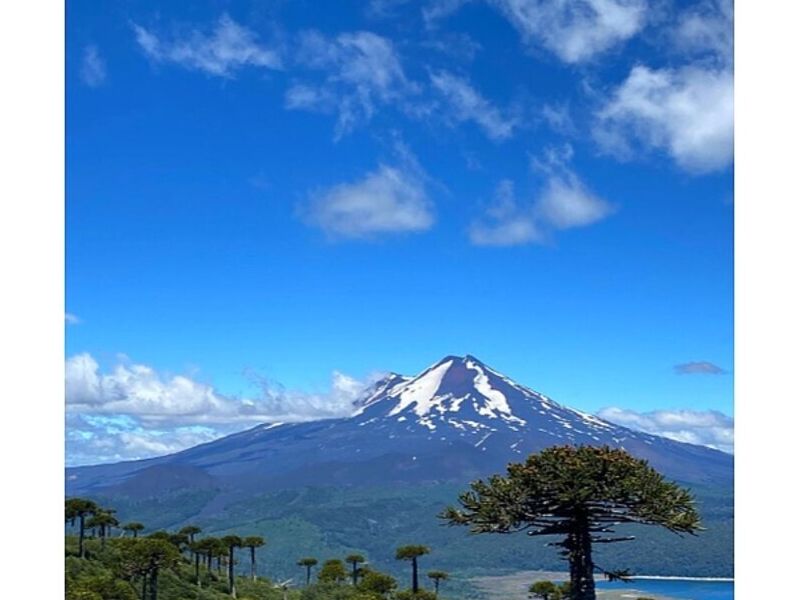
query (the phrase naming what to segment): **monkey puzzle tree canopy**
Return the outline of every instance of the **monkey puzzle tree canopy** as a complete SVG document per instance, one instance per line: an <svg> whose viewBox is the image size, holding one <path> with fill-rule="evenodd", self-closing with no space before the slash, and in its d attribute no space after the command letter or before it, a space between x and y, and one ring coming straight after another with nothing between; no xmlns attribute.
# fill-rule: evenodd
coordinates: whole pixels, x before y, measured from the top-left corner
<svg viewBox="0 0 800 600"><path fill-rule="evenodd" d="M190 543L194 543L194 536L202 532L202 530L200 527L193 525L188 525L180 529L178 533L182 534L187 536Z"/></svg>
<svg viewBox="0 0 800 600"><path fill-rule="evenodd" d="M608 447L558 446L529 456L525 463L509 464L507 476L494 475L486 481L478 480L459 497L460 508L448 507L440 516L451 524L469 526L473 533L510 533L524 530L531 536L550 535L565 536L556 545L562 548L562 554L570 563L571 593L573 600L592 600L596 599L593 573L597 568L592 559L592 544L632 540L633 536L613 537L615 526L628 523L658 525L679 534L701 531L699 516L690 492L666 480L645 461L634 457L623 450ZM626 572L604 572L611 577L624 577Z"/></svg>
<svg viewBox="0 0 800 600"><path fill-rule="evenodd" d="M144 525L138 522L131 522L123 525L122 529L127 532L128 531L132 532L135 538L138 537L138 533L144 529Z"/></svg>
<svg viewBox="0 0 800 600"><path fill-rule="evenodd" d="M319 581L324 582L329 582L338 583L344 581L347 577L347 571L342 561L338 559L329 559L324 562L318 576Z"/></svg>

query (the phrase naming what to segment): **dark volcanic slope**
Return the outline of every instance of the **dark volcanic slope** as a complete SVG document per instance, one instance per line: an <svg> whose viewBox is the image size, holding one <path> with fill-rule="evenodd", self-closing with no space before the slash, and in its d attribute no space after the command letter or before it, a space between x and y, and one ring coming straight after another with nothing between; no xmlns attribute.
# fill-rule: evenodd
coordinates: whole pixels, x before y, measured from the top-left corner
<svg viewBox="0 0 800 600"><path fill-rule="evenodd" d="M646 460L670 478L693 484L731 485L733 474L733 457L721 452L631 430L561 405L513 381L468 355L446 357L414 378L392 374L376 384L356 406L356 413L349 418L292 424L267 424L168 456L150 460L67 469L68 494L152 494L186 486L234 490L237 494L310 485L359 485L461 481L502 470L509 461L520 460L532 452L558 443L619 446Z"/></svg>

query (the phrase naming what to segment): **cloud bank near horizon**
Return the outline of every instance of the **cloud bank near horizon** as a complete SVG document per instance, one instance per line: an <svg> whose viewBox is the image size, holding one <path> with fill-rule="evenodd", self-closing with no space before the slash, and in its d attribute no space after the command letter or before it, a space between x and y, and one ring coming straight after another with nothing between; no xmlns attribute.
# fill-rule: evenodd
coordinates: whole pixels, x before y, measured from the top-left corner
<svg viewBox="0 0 800 600"><path fill-rule="evenodd" d="M714 410L703 411L689 410L661 410L644 412L614 407L610 407L599 410L597 416L623 426L682 442L710 447L733 454L734 449L734 422L733 418Z"/></svg>
<svg viewBox="0 0 800 600"><path fill-rule="evenodd" d="M67 457L70 465L137 459L175 452L264 422L297 422L349 416L354 410L353 404L371 384L383 374L377 373L358 379L337 371L332 372L329 389L321 392L289 390L268 378L252 372L246 374L255 390L252 396L240 397L223 394L212 385L187 376L162 373L149 366L121 359L110 369L103 371L94 357L86 352L69 357L65 362L65 392L67 423Z"/></svg>

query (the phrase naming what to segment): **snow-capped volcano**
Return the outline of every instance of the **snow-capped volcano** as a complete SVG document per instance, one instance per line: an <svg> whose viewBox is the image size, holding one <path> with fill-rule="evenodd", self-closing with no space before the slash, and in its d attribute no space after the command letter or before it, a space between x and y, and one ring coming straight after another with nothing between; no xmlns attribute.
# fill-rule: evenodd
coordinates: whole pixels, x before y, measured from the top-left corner
<svg viewBox="0 0 800 600"><path fill-rule="evenodd" d="M504 439L513 438L508 450L520 454L534 431L552 438L552 443L606 443L619 444L628 439L638 439L647 444L660 439L620 427L591 415L561 405L542 394L520 385L472 356L446 356L414 378L392 374L376 383L357 404L358 408L352 420L362 426L411 432L427 432L429 437L456 436L463 438L477 437L485 449L491 436Z"/></svg>
<svg viewBox="0 0 800 600"><path fill-rule="evenodd" d="M731 482L733 458L719 451L683 443L629 429L557 403L545 395L517 383L472 356L447 356L413 378L393 373L374 383L356 403L351 417L302 423L266 424L168 456L150 460L70 469L67 484L73 493L102 489L107 494L117 485L127 489L152 488L154 478L203 480L218 488L242 491L310 485L411 483L467 480L503 470L508 462L521 460L527 455L553 445L605 445L624 448L673 478L689 482Z"/></svg>

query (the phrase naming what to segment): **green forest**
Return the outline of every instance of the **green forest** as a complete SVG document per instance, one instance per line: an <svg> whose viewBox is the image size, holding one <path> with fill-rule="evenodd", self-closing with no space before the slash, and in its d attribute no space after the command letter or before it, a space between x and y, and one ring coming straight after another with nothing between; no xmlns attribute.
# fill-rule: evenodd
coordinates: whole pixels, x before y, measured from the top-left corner
<svg viewBox="0 0 800 600"><path fill-rule="evenodd" d="M156 529L152 524L122 520L115 508L87 498L65 499L66 545L66 600L176 600L226 598L274 599L389 600L479 597L463 572L453 575L435 546L415 543L385 547L379 560L350 543L348 551L333 555L326 547L310 548L301 526L293 533L294 547L282 541L280 572L273 563L265 564L262 549L270 545L270 537L239 524L234 532L188 524L172 529ZM467 490L458 494L454 505L439 504L438 524L448 531L467 530L476 535L465 540L512 538L494 534L526 533L521 538L546 536L549 556L571 572L570 586L552 593L569 600L595 600L594 576L625 579L631 572L595 550L625 541L638 545L626 528L648 525L684 536L702 535L704 531L692 492L664 479L644 461L612 448L554 447L530 456L524 463L509 465L507 474L473 482ZM485 559L466 543L462 550L479 568ZM358 506L342 507L343 514L352 516ZM545 568L528 557L527 568ZM288 562L292 564L291 575L284 579ZM380 535L380 520L373 526ZM668 556L661 547L657 554Z"/></svg>

